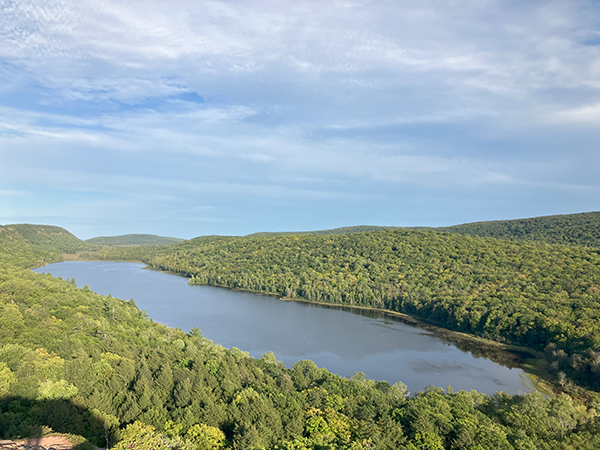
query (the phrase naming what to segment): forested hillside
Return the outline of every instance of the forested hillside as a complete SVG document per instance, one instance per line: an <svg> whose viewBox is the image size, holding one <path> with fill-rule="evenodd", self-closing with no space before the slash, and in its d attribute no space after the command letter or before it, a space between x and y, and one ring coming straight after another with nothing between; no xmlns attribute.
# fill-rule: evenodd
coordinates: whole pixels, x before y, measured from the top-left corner
<svg viewBox="0 0 600 450"><path fill-rule="evenodd" d="M268 237L305 234L318 235L333 235L372 231L398 230L402 229L427 230L456 233L474 236L495 238L509 240L520 240L558 244L577 245L600 248L600 212L589 212L576 214L547 216L523 219L477 222L445 227L408 227L386 226L358 226L344 227L326 230L295 232L260 232L247 235L247 237Z"/></svg>
<svg viewBox="0 0 600 450"><path fill-rule="evenodd" d="M67 231L59 227L21 224L19 225L12 225L0 226L0 262L6 262L21 267L31 267L61 260L61 253L70 253L85 247L84 243Z"/></svg>
<svg viewBox="0 0 600 450"><path fill-rule="evenodd" d="M270 293L294 299L372 307L409 314L450 329L546 351L552 369L561 381L567 376L595 390L600 390L600 256L598 250L572 246L503 241L423 230L392 230L329 236L304 235L265 237L201 237L167 248L155 248L142 252L107 252L104 257L144 260L150 267L182 274L191 278L191 283L206 284Z"/></svg>
<svg viewBox="0 0 600 450"><path fill-rule="evenodd" d="M37 250L41 251L59 253L72 253L87 247L85 243L68 231L61 227L45 225L19 224L7 225L3 227L9 231L13 231L21 235L27 242L30 245Z"/></svg>
<svg viewBox="0 0 600 450"><path fill-rule="evenodd" d="M533 241L560 244L579 245L600 248L600 211L586 213L563 215L547 216L523 219L481 222L471 223L435 229L439 231L446 231L468 235L503 239Z"/></svg>
<svg viewBox="0 0 600 450"><path fill-rule="evenodd" d="M360 373L347 380L316 367L311 361L301 361L288 370L269 353L257 361L241 351L225 349L202 337L199 329L187 333L152 322L133 302L97 295L86 288L78 289L72 280L59 280L0 262L0 439L23 437L51 428L56 432L83 435L91 444L122 449L295 449L528 449L596 449L600 444L600 397L590 393L586 399L573 399L564 393L545 400L538 392L516 397L500 393L493 397L473 392L446 392L434 387L408 396L404 385L366 380ZM41 258L39 250L21 245L2 258L27 266Z"/></svg>
<svg viewBox="0 0 600 450"><path fill-rule="evenodd" d="M108 246L129 246L152 245L165 245L183 241L183 239L170 237L166 237L149 234L126 234L128 235L112 236L104 236L87 239L85 243L90 244Z"/></svg>

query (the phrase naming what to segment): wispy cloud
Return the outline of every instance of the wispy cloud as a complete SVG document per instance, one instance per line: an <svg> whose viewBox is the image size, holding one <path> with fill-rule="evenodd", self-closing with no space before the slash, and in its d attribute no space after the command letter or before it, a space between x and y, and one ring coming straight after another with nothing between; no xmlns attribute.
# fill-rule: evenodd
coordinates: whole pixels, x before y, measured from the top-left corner
<svg viewBox="0 0 600 450"><path fill-rule="evenodd" d="M592 105L556 111L550 117L557 122L571 122L597 125L600 121L600 102Z"/></svg>
<svg viewBox="0 0 600 450"><path fill-rule="evenodd" d="M31 70L48 69L40 81L54 87L61 87L86 98L91 95L131 98L168 92L173 89L168 78L187 68L191 75L271 72L272 80L291 77L307 80L321 80L330 74L350 76L365 80L380 80L387 86L394 78L401 83L411 82L410 78L428 73L440 81L504 93L528 91L559 85L598 85L597 51L581 42L596 32L592 5L585 2L547 2L542 5L507 8L504 2L489 2L457 4L361 2L352 7L336 1L326 3L306 1L293 3L264 1L216 2L175 1L168 4L156 1L123 2L106 0L78 2L40 1L9 2L2 11L2 57L19 62ZM136 78L140 69L155 72L155 77ZM108 77L107 66L117 71L114 77ZM372 77L383 71L388 75Z"/></svg>

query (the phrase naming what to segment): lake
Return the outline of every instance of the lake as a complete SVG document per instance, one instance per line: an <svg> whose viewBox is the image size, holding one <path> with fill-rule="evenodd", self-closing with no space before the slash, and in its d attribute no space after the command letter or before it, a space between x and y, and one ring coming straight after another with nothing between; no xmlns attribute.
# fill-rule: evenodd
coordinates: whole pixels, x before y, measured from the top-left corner
<svg viewBox="0 0 600 450"><path fill-rule="evenodd" d="M433 385L445 388L450 385L454 390L475 390L490 394L500 390L512 394L530 392L532 388L523 370L507 368L483 357L477 357L435 336L430 332L383 315L377 312L331 308L302 302L284 301L272 297L208 286L189 285L184 277L151 270L142 270L143 264L127 262L97 261L68 261L49 265L33 270L39 273L49 273L56 277L75 278L79 287L87 285L97 293L127 300L133 298L139 308L144 309L153 320L186 331L198 327L206 337L228 348L236 347L257 358L270 350L289 368L298 360L309 359L332 372L347 377L361 371L370 379L385 380L391 384L400 381L406 384L411 392Z"/></svg>

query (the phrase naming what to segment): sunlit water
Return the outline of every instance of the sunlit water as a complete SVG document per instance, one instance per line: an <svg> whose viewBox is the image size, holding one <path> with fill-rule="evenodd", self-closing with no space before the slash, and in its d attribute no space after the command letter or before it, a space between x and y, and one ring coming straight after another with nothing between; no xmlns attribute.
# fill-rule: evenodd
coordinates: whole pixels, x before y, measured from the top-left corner
<svg viewBox="0 0 600 450"><path fill-rule="evenodd" d="M272 297L207 286L188 285L185 277L149 270L142 270L143 264L124 262L75 262L69 261L49 265L34 270L39 273L47 272L57 277L74 278L80 288L87 285L96 292L127 300L133 298L139 308L144 309L153 320L186 331L198 327L206 337L228 348L236 347L257 358L270 350L289 368L298 360L309 359L332 372L347 377L362 371L369 379L404 382L411 392L433 385L445 388L450 385L454 390L473 389L490 394L500 390L513 394L532 390L522 382L523 370L507 368L482 357L476 357L417 327L394 320L377 313L363 314L305 303L285 301Z"/></svg>

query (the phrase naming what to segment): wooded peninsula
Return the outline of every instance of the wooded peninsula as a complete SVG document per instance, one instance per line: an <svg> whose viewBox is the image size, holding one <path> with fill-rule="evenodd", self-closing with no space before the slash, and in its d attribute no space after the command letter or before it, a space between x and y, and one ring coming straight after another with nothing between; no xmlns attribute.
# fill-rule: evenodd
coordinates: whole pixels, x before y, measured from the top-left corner
<svg viewBox="0 0 600 450"><path fill-rule="evenodd" d="M97 446L116 448L243 449L595 449L600 448L600 212L461 225L444 228L352 227L308 233L259 233L243 237L207 236L154 246L152 237L83 242L62 228L42 225L9 225L0 227L0 440L58 432L78 436L81 448ZM99 295L86 288L78 289L73 282L31 272L27 268L63 260L65 256L74 259L136 260L153 268L186 276L191 282L271 294L282 298L370 308L406 314L426 323L497 342L522 346L545 355L541 372L547 396L535 391L526 395L484 394L432 387L409 395L403 383L367 380L360 373L345 379L304 360L287 369L270 352L255 360L241 350L219 347L195 329L187 333L155 323L132 302Z"/></svg>

